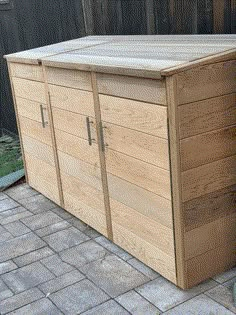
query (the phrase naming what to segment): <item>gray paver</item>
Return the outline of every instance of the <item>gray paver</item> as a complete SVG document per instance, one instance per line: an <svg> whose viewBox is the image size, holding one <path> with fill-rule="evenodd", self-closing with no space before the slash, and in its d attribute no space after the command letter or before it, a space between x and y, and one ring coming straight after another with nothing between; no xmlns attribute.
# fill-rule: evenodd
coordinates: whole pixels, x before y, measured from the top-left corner
<svg viewBox="0 0 236 315"><path fill-rule="evenodd" d="M71 226L71 224L64 220L59 222L48 226L41 229L36 230L35 233L39 236L41 237L49 235L61 230L65 229Z"/></svg>
<svg viewBox="0 0 236 315"><path fill-rule="evenodd" d="M62 219L54 213L50 211L47 212L38 214L31 216L27 218L22 219L21 221L32 230L35 230L40 229L46 226L62 221Z"/></svg>
<svg viewBox="0 0 236 315"><path fill-rule="evenodd" d="M3 262L27 253L45 246L46 244L45 242L33 233L28 233L28 234L15 238L3 243L0 243L0 262Z"/></svg>
<svg viewBox="0 0 236 315"><path fill-rule="evenodd" d="M18 207L8 210L5 211L0 213L0 218L3 219L8 217L11 216L18 214L22 212L28 211L24 208L25 207L19 206Z"/></svg>
<svg viewBox="0 0 236 315"><path fill-rule="evenodd" d="M44 247L29 253L13 259L14 262L20 267L27 265L44 258L50 256L54 254L54 252L48 247Z"/></svg>
<svg viewBox="0 0 236 315"><path fill-rule="evenodd" d="M79 244L87 240L89 240L89 238L80 231L73 227L57 232L43 238L49 245L52 248L56 251L61 251L63 250Z"/></svg>
<svg viewBox="0 0 236 315"><path fill-rule="evenodd" d="M160 314L160 311L153 305L141 296L136 292L132 290L116 298L117 303L118 302L133 315L138 315L145 314L152 315L156 315Z"/></svg>
<svg viewBox="0 0 236 315"><path fill-rule="evenodd" d="M72 224L72 225L78 229L83 232L88 226L88 225L84 223L84 222L79 219L75 217L72 218L67 221Z"/></svg>
<svg viewBox="0 0 236 315"><path fill-rule="evenodd" d="M94 240L104 247L124 260L127 260L132 258L132 256L124 250L118 246L113 243L103 236L99 236L101 237L98 237Z"/></svg>
<svg viewBox="0 0 236 315"><path fill-rule="evenodd" d="M87 280L82 280L82 281L61 290L49 296L49 297L65 315L73 315L84 312L89 309L96 306L109 299L109 297L100 289L94 285L94 284Z"/></svg>
<svg viewBox="0 0 236 315"><path fill-rule="evenodd" d="M9 288L16 293L18 293L26 290L36 286L42 283L50 280L54 278L55 276L47 269L41 264L38 261L34 263L10 272L2 276L2 278Z"/></svg>
<svg viewBox="0 0 236 315"><path fill-rule="evenodd" d="M130 314L121 306L116 302L114 300L110 300L89 310L83 313L83 315L109 315L107 314L114 315L126 315ZM142 314L143 315L144 315L144 313ZM158 315L157 313L156 315ZM140 314L141 315L141 312Z"/></svg>
<svg viewBox="0 0 236 315"><path fill-rule="evenodd" d="M149 267L147 266L143 263L135 258L133 258L127 261L127 262L136 269L145 275L150 279L153 280L160 276L160 274L159 274Z"/></svg>
<svg viewBox="0 0 236 315"><path fill-rule="evenodd" d="M60 207L55 207L57 208L54 208L51 210L63 219L66 220L73 218L73 215L68 212Z"/></svg>
<svg viewBox="0 0 236 315"><path fill-rule="evenodd" d="M85 230L84 231L83 230L84 234L93 239L101 236L101 233L100 233L92 228L93 227L87 226Z"/></svg>
<svg viewBox="0 0 236 315"><path fill-rule="evenodd" d="M40 193L36 191L28 185L26 184L22 184L10 188L6 190L6 194L12 198L18 201L25 198L33 196L38 194Z"/></svg>
<svg viewBox="0 0 236 315"><path fill-rule="evenodd" d="M149 279L121 259L114 255L108 255L101 259L89 263L79 269L91 280L113 298L136 287L142 284L147 282Z"/></svg>
<svg viewBox="0 0 236 315"><path fill-rule="evenodd" d="M59 276L63 274L71 271L74 270L74 267L62 261L58 255L56 253L55 255L42 259L41 262L42 263L53 273L57 276Z"/></svg>
<svg viewBox="0 0 236 315"><path fill-rule="evenodd" d="M214 277L213 279L218 282L221 283L223 283L231 279L236 276L236 267L235 267L231 269Z"/></svg>
<svg viewBox="0 0 236 315"><path fill-rule="evenodd" d="M32 231L24 225L24 224L19 221L15 221L15 222L10 223L4 226L12 235L16 236L20 236L30 232Z"/></svg>
<svg viewBox="0 0 236 315"><path fill-rule="evenodd" d="M88 263L97 259L103 258L108 252L103 247L91 240L69 249L63 251L59 254L62 260L78 268Z"/></svg>
<svg viewBox="0 0 236 315"><path fill-rule="evenodd" d="M191 289L185 291L177 287L173 284L167 280L162 277L158 277L158 278L136 289L140 294L152 303L158 308L162 311L166 311L175 306L186 301L186 300L190 299L199 294L216 286L217 284L215 281L211 280L204 282L197 286Z"/></svg>
<svg viewBox="0 0 236 315"><path fill-rule="evenodd" d="M17 268L17 265L12 261L11 260L1 263L0 264L0 275L1 275L8 272L13 270Z"/></svg>
<svg viewBox="0 0 236 315"><path fill-rule="evenodd" d="M13 200L9 198L5 198L5 199L0 200L0 212L2 212L8 210L9 210L18 206L18 203Z"/></svg>
<svg viewBox="0 0 236 315"><path fill-rule="evenodd" d="M0 193L0 200L2 200L8 198L8 197L5 193L1 192Z"/></svg>
<svg viewBox="0 0 236 315"><path fill-rule="evenodd" d="M32 214L32 213L26 210L25 211L20 211L23 209L25 208L20 207L18 208L16 209L18 210L20 210L19 212L13 215L5 216L7 217L1 216L5 214L5 212L0 214L0 218L2 226L3 225L8 224L12 222L14 222L20 219L31 216ZM15 210L17 210L15 209L12 209L12 211ZM7 212L11 211L10 209L9 211L5 211Z"/></svg>
<svg viewBox="0 0 236 315"><path fill-rule="evenodd" d="M17 310L10 313L8 314L11 315L55 315L63 315L59 310L52 302L45 298L43 299L42 299L27 305Z"/></svg>
<svg viewBox="0 0 236 315"><path fill-rule="evenodd" d="M5 315L5 314L10 312L35 301L44 297L44 295L40 290L36 288L31 288L33 289L28 290L13 296L0 302L0 314Z"/></svg>
<svg viewBox="0 0 236 315"><path fill-rule="evenodd" d="M13 238L12 234L8 232L3 232L5 233L1 233L0 236L0 243L7 241Z"/></svg>
<svg viewBox="0 0 236 315"><path fill-rule="evenodd" d="M66 287L78 282L85 278L86 277L77 270L74 270L72 271L54 279L47 282L43 284L39 285L39 289L43 292L48 296L50 294L60 290Z"/></svg>
<svg viewBox="0 0 236 315"><path fill-rule="evenodd" d="M166 315L219 315L233 315L233 313L203 294L200 295L164 313Z"/></svg>
<svg viewBox="0 0 236 315"><path fill-rule="evenodd" d="M6 286L4 282L0 279L0 301L5 299L13 295L12 291Z"/></svg>
<svg viewBox="0 0 236 315"><path fill-rule="evenodd" d="M20 200L20 204L35 214L42 212L44 212L56 207L56 204L51 201L44 196L40 194L39 194L37 195L36 195L26 198Z"/></svg>

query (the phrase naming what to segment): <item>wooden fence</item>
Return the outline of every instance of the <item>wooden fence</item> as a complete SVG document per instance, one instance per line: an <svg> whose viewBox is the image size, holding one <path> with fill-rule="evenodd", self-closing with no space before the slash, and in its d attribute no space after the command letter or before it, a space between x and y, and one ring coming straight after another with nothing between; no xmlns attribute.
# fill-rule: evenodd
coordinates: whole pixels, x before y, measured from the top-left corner
<svg viewBox="0 0 236 315"><path fill-rule="evenodd" d="M15 119L6 65L2 55L6 54L88 35L121 34L199 34L222 33L236 33L236 0L49 0L0 0L0 123L0 128L16 133Z"/></svg>

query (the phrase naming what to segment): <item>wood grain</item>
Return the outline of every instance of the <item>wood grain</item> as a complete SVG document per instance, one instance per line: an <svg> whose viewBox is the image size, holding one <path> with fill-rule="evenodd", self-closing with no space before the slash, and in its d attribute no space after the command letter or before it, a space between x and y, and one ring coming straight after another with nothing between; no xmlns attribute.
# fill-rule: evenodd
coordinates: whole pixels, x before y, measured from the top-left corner
<svg viewBox="0 0 236 315"><path fill-rule="evenodd" d="M125 127L146 133L163 138L167 139L167 111L166 107L126 99L104 95L99 95L100 102L102 119L103 121L113 123Z"/></svg>
<svg viewBox="0 0 236 315"><path fill-rule="evenodd" d="M232 185L236 184L236 156L232 156L227 158L217 161L192 169L186 171L182 173L182 198L183 202L193 199L212 192L226 187Z"/></svg>
<svg viewBox="0 0 236 315"><path fill-rule="evenodd" d="M139 78L132 77L98 73L97 75L98 89L99 93L103 94L116 96L118 97L131 99L158 104L166 105L166 101L165 80L155 80Z"/></svg>
<svg viewBox="0 0 236 315"><path fill-rule="evenodd" d="M229 127L225 128L184 139L180 141L181 166L181 170L184 171L206 164L222 159L229 156L236 155L236 125Z"/></svg>
<svg viewBox="0 0 236 315"><path fill-rule="evenodd" d="M185 231L189 231L193 229L233 213L236 212L236 200L235 196L236 190L236 184L231 186L227 187L199 197L183 203L184 223Z"/></svg>
<svg viewBox="0 0 236 315"><path fill-rule="evenodd" d="M16 101L19 115L30 119L39 122L42 126L42 121L40 109L40 103L26 99L20 97L16 97ZM48 121L48 115L47 106L45 105L44 115L45 121L49 122Z"/></svg>
<svg viewBox="0 0 236 315"><path fill-rule="evenodd" d="M169 171L169 157L168 140L164 139L150 135L134 130L127 128L122 127L114 124L107 123L103 123L104 131L104 136L106 144L109 148L139 159L143 161L165 169Z"/></svg>
<svg viewBox="0 0 236 315"><path fill-rule="evenodd" d="M234 92L233 94L225 95L205 100L183 105L178 107L179 124L180 136L181 139L193 136L199 134L211 131L232 125L236 123L236 95Z"/></svg>
<svg viewBox="0 0 236 315"><path fill-rule="evenodd" d="M84 115L93 117L95 116L94 109L94 105L93 96L92 92L84 91L60 86L49 84L48 87L49 87L50 97L51 103L53 107L55 107Z"/></svg>
<svg viewBox="0 0 236 315"><path fill-rule="evenodd" d="M40 65L35 65L16 63L11 63L10 68L11 66L11 72L13 77L16 77L28 79L30 80L43 82L44 81L43 77L43 73L42 68Z"/></svg>

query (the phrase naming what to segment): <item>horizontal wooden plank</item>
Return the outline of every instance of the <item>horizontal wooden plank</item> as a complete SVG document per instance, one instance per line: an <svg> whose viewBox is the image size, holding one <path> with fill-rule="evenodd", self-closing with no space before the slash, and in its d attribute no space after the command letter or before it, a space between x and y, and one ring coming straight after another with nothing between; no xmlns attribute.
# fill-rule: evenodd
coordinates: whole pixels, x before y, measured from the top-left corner
<svg viewBox="0 0 236 315"><path fill-rule="evenodd" d="M68 133L74 135L83 139L88 140L88 133L87 129L86 116L85 116L67 111L53 107L52 110L54 126L57 129ZM97 140L95 123L95 119L91 118L90 119L90 124L92 140L93 138L96 143Z"/></svg>
<svg viewBox="0 0 236 315"><path fill-rule="evenodd" d="M57 145L57 149L74 157L91 164L99 165L100 163L99 156L98 147L96 143L94 143L90 146L88 142L88 141L73 135L66 133L66 132L55 129L55 133Z"/></svg>
<svg viewBox="0 0 236 315"><path fill-rule="evenodd" d="M163 138L167 139L167 108L163 106L160 106L147 103L105 95L100 94L99 97L101 110L102 120L108 122L139 131Z"/></svg>
<svg viewBox="0 0 236 315"><path fill-rule="evenodd" d="M45 128L43 128L41 123L27 118L19 115L19 117L21 132L22 134L27 135L37 140L50 146L52 146L52 142L50 130L50 126L48 125L47 124Z"/></svg>
<svg viewBox="0 0 236 315"><path fill-rule="evenodd" d="M110 198L111 213L112 217L112 221L123 227L139 237L150 243L172 257L175 257L174 246L174 239L173 230L147 217L133 209L128 207L123 204L116 201Z"/></svg>
<svg viewBox="0 0 236 315"><path fill-rule="evenodd" d="M83 182L93 187L98 190L102 191L101 172L101 171L98 165L92 165L75 158L67 154L60 151L58 151L59 163L61 172L63 172L69 175L73 176Z"/></svg>
<svg viewBox="0 0 236 315"><path fill-rule="evenodd" d="M32 81L20 78L13 77L12 80L14 88L15 95L23 98L38 102L42 104L46 104L46 99L44 83L42 82Z"/></svg>
<svg viewBox="0 0 236 315"><path fill-rule="evenodd" d="M236 94L234 93L232 94L226 95L188 104L183 105L178 107L180 137L181 139L185 138L206 132L218 129L232 125L236 123Z"/></svg>
<svg viewBox="0 0 236 315"><path fill-rule="evenodd" d="M197 101L209 98L232 93L236 93L236 82L235 78L236 66L236 61L234 60L207 65L204 65L190 70L179 73L177 77L177 86L178 100L179 104L183 104Z"/></svg>
<svg viewBox="0 0 236 315"><path fill-rule="evenodd" d="M134 234L130 231L121 226L114 222L113 225L113 234L114 242L130 253L135 257L149 266L169 280L176 284L176 276L175 263L175 259L162 251L148 242Z"/></svg>
<svg viewBox="0 0 236 315"><path fill-rule="evenodd" d="M41 160L29 154L26 154L25 156L27 168L27 172L29 180L29 185L47 197L55 202L59 205L60 205L60 201L57 183L56 168Z"/></svg>
<svg viewBox="0 0 236 315"><path fill-rule="evenodd" d="M195 257L191 259L186 262L187 278L188 288L192 287L203 281L207 279L223 272L235 266L236 261L235 246L235 241L225 246L220 247L211 250L199 256Z"/></svg>
<svg viewBox="0 0 236 315"><path fill-rule="evenodd" d="M47 163L55 167L55 163L53 150L52 146L50 146L35 139L31 137L27 136L23 134L22 137L23 144L24 150L25 153L35 157L46 162ZM34 175L37 176L37 174Z"/></svg>
<svg viewBox="0 0 236 315"><path fill-rule="evenodd" d="M194 229L185 233L184 237L185 247L185 259L187 260L204 253L217 247L226 246L234 241L236 242L236 213L234 213Z"/></svg>
<svg viewBox="0 0 236 315"><path fill-rule="evenodd" d="M10 64L11 74L14 77L24 78L26 79L43 82L44 80L42 68L42 66L38 65L34 65L18 63L11 62Z"/></svg>
<svg viewBox="0 0 236 315"><path fill-rule="evenodd" d="M166 99L165 80L159 80L145 79L126 76L107 74L98 73L97 76L98 89L99 93L137 100L158 104L167 105Z"/></svg>
<svg viewBox="0 0 236 315"><path fill-rule="evenodd" d="M49 83L57 85L69 87L73 88L77 88L83 90L92 91L91 78L90 72L74 70L59 68L50 67L46 67L47 81Z"/></svg>
<svg viewBox="0 0 236 315"><path fill-rule="evenodd" d="M110 149L106 150L106 162L107 172L126 180L138 186L148 190L168 199L171 200L170 176L170 172L150 164L144 162Z"/></svg>
<svg viewBox="0 0 236 315"><path fill-rule="evenodd" d="M24 117L26 117L32 120L34 120L41 123L42 126L42 120L40 108L40 103L26 99L19 97L16 96L16 101L18 114ZM48 106L44 105L44 115L45 121L49 122L48 121L48 116L47 107Z"/></svg>
<svg viewBox="0 0 236 315"><path fill-rule="evenodd" d="M153 193L141 188L118 177L108 173L107 175L108 179L109 196L113 199L118 201L122 203L148 217L158 222L163 225L172 229L173 227L172 211L172 207L171 200L166 199Z"/></svg>
<svg viewBox="0 0 236 315"><path fill-rule="evenodd" d="M106 220L106 219L105 215L95 209L90 207L86 204L85 204L78 199L71 195L66 192L64 192L64 199L65 209L76 217L78 218L99 232L107 237Z"/></svg>
<svg viewBox="0 0 236 315"><path fill-rule="evenodd" d="M169 157L168 140L157 137L133 130L116 125L104 122L103 124L104 130L104 136L106 144L112 149L131 156L146 162L160 167L169 170Z"/></svg>
<svg viewBox="0 0 236 315"><path fill-rule="evenodd" d="M74 197L74 200L78 199L77 200L102 213L105 215L105 209L103 192L100 190L98 190L74 177L63 172L61 172L61 178L63 190L64 194L65 192Z"/></svg>
<svg viewBox="0 0 236 315"><path fill-rule="evenodd" d="M94 109L94 105L93 94L92 92L75 89L49 84L50 99L52 106L73 112L93 117L95 116Z"/></svg>
<svg viewBox="0 0 236 315"><path fill-rule="evenodd" d="M236 154L236 125L226 128L206 133L188 138L184 139L180 141L181 166L181 170L183 171L222 159L229 156Z"/></svg>
<svg viewBox="0 0 236 315"><path fill-rule="evenodd" d="M183 202L189 200L190 200L215 191L235 184L236 182L236 156L233 156L217 161L186 171L182 173L182 198Z"/></svg>
<svg viewBox="0 0 236 315"><path fill-rule="evenodd" d="M235 199L236 185L233 185L213 192L189 201L183 203L184 223L185 231L189 231L195 228L203 225L233 213L236 212L236 203Z"/></svg>

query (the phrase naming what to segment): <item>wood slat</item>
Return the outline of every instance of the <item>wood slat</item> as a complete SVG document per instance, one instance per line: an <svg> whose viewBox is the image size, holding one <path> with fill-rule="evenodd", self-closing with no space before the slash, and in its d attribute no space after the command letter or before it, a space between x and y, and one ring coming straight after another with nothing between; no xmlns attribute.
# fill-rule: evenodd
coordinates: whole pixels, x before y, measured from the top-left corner
<svg viewBox="0 0 236 315"><path fill-rule="evenodd" d="M218 129L232 125L236 123L236 94L234 93L232 94L226 95L188 104L183 105L178 107L180 137L181 139L189 137L206 132Z"/></svg>
<svg viewBox="0 0 236 315"><path fill-rule="evenodd" d="M42 82L32 81L20 78L13 77L12 79L15 93L16 96L28 99L34 101L44 104L46 104L46 99L45 94L44 83Z"/></svg>
<svg viewBox="0 0 236 315"><path fill-rule="evenodd" d="M118 245L149 266L155 270L160 273L169 280L176 284L176 276L175 263L175 259L160 250L156 247L134 234L130 231L117 224L114 222L113 226L114 242Z"/></svg>
<svg viewBox="0 0 236 315"><path fill-rule="evenodd" d="M169 163L168 140L164 139L126 128L112 124L108 123L103 123L104 131L104 135L105 141L109 148L131 156L141 160L148 163L158 166L167 170L169 170Z"/></svg>
<svg viewBox="0 0 236 315"><path fill-rule="evenodd" d="M163 138L167 139L167 107L159 106L141 102L100 94L99 96L101 109L102 119L104 121L116 124L125 127L146 133Z"/></svg>
<svg viewBox="0 0 236 315"><path fill-rule="evenodd" d="M91 76L89 72L83 71L74 70L57 68L51 67L46 67L46 71L48 80L48 83L67 87L76 88L83 90L92 91L91 80Z"/></svg>
<svg viewBox="0 0 236 315"><path fill-rule="evenodd" d="M188 201L183 204L184 220L185 231L189 231L193 229L228 215L236 212L236 201L235 199L236 185L232 185L234 186L227 187L213 192L192 200Z"/></svg>
<svg viewBox="0 0 236 315"><path fill-rule="evenodd" d="M50 84L47 86L49 87L50 97L51 103L53 107L55 107L77 113L85 115L94 117L95 116L94 109L94 105L93 96L92 92L69 88Z"/></svg>
<svg viewBox="0 0 236 315"><path fill-rule="evenodd" d="M213 64L200 66L196 68L186 71L179 73L177 78L178 90L178 104L183 104L197 101L202 100L213 97L219 96L236 92L236 82L235 78L236 66L236 60L231 60L229 61L221 62Z"/></svg>
<svg viewBox="0 0 236 315"><path fill-rule="evenodd" d="M236 240L236 212L227 216L214 221L192 230L185 233L185 259L187 260L204 253L217 247L226 246Z"/></svg>
<svg viewBox="0 0 236 315"><path fill-rule="evenodd" d="M10 65L11 69L11 73L13 77L25 78L26 79L43 82L43 74L42 67L39 65L35 65L16 63L12 62Z"/></svg>
<svg viewBox="0 0 236 315"><path fill-rule="evenodd" d="M63 131L81 138L87 140L88 140L88 136L86 120L86 116L70 112L56 108L53 107L52 110L54 125L55 128L59 130ZM95 139L94 141L96 142L95 119L91 118L90 117L90 122L91 122L90 126L91 128L92 138Z"/></svg>
<svg viewBox="0 0 236 315"><path fill-rule="evenodd" d="M210 132L184 139L180 141L181 166L181 170L183 171L222 159L229 156L236 154L236 124L235 126L229 127L222 129Z"/></svg>
<svg viewBox="0 0 236 315"><path fill-rule="evenodd" d="M182 173L182 188L183 202L193 199L212 192L226 187L232 185L236 184L236 156L232 156L227 158L186 171Z"/></svg>
<svg viewBox="0 0 236 315"><path fill-rule="evenodd" d="M42 124L38 122L19 115L19 119L21 123L21 130L22 134L29 136L37 140L50 146L52 146L52 141L50 131L50 126L48 125L44 128L42 128Z"/></svg>
<svg viewBox="0 0 236 315"><path fill-rule="evenodd" d="M18 110L18 114L21 116L34 120L42 124L42 121L40 109L40 103L26 99L20 97L16 97L16 102ZM45 105L44 115L45 121L49 122L48 121L48 115L47 106Z"/></svg>
<svg viewBox="0 0 236 315"><path fill-rule="evenodd" d="M186 262L188 285L187 283L188 288L192 287L196 285L204 280L214 276L223 272L235 266L236 261L235 250L235 241L225 246L225 245L209 251Z"/></svg>
<svg viewBox="0 0 236 315"><path fill-rule="evenodd" d="M110 198L112 221L128 230L132 233L136 235L159 249L172 257L175 257L174 248L174 239L173 230L164 226L153 220L147 217L133 209L128 207L123 204L116 201Z"/></svg>
<svg viewBox="0 0 236 315"><path fill-rule="evenodd" d="M109 95L137 100L158 104L166 105L166 101L165 80L155 80L138 78L132 77L98 73L97 75L98 89L99 93Z"/></svg>
<svg viewBox="0 0 236 315"><path fill-rule="evenodd" d="M107 172L126 180L138 186L146 189L170 200L171 200L170 177L169 171L162 169L150 164L141 161L131 157L115 151L108 149L106 153L106 160Z"/></svg>

